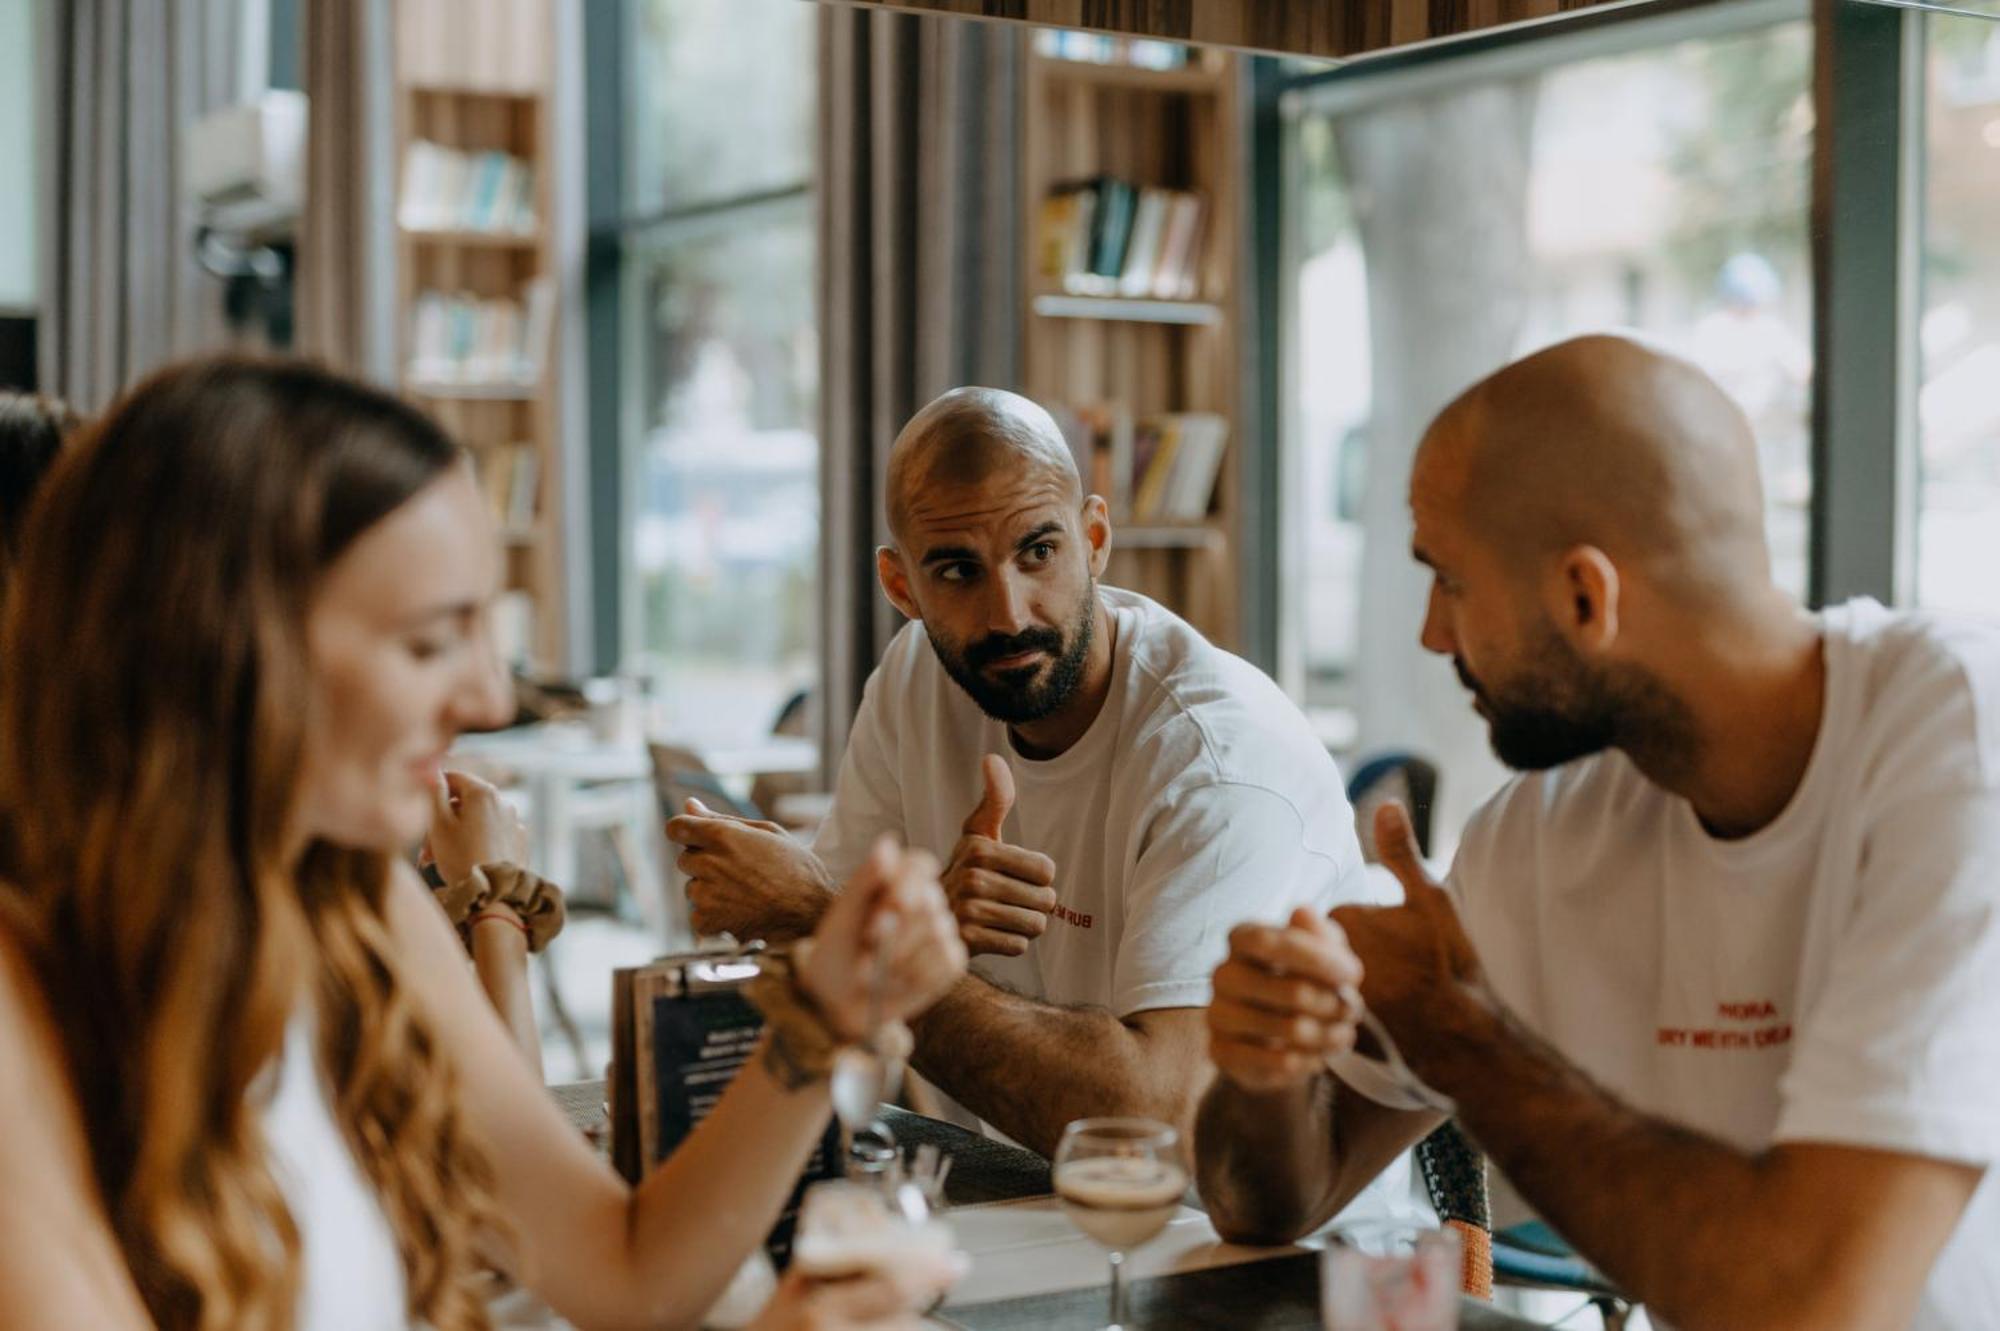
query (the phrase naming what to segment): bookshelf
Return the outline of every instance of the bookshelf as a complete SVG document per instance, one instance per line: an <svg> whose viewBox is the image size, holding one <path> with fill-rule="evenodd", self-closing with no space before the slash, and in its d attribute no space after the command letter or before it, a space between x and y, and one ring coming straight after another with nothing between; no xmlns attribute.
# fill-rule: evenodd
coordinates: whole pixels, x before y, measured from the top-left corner
<svg viewBox="0 0 2000 1331"><path fill-rule="evenodd" d="M1236 565L1239 518L1236 342L1240 326L1236 266L1240 204L1236 56L1208 48L1174 52L1170 68L1142 63L1163 53L1157 44L1127 60L1128 47L1105 49L1109 39L1026 32L1023 144L1023 391L1053 410L1071 438L1088 486L1112 501L1115 544L1106 580L1159 599L1225 648L1239 646ZM1089 272L1092 241L1079 216L1102 203L1046 202L1108 179L1133 187L1124 258ZM1179 435L1181 421L1201 424L1202 446L1182 435L1174 465L1196 464L1204 474L1145 486L1143 471L1161 453L1145 439L1149 421ZM1172 210L1189 197L1198 201L1195 239L1174 253ZM1144 221L1149 193L1155 218Z"/></svg>
<svg viewBox="0 0 2000 1331"><path fill-rule="evenodd" d="M554 0L394 0L398 364L401 390L468 447L502 532L507 588L495 629L509 658L545 672L567 668L564 631L558 362L553 331L560 267L552 237Z"/></svg>

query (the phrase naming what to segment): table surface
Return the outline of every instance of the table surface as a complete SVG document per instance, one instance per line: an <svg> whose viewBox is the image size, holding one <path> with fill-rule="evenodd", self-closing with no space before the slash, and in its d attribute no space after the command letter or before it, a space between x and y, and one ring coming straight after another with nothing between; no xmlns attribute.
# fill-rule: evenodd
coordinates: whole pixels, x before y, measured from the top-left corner
<svg viewBox="0 0 2000 1331"><path fill-rule="evenodd" d="M546 775L581 781L633 780L651 777L651 758L646 744L638 739L604 739L579 722L562 721L537 724L460 737L452 749L455 755L492 762L528 775ZM787 736L771 736L736 745L686 744L716 776L735 777L816 772L819 764L818 746L811 740Z"/></svg>
<svg viewBox="0 0 2000 1331"><path fill-rule="evenodd" d="M954 1159L945 1190L959 1243L973 1259L973 1270L933 1319L941 1326L972 1331L1096 1331L1105 1321L1107 1291L1101 1250L1070 1227L1052 1197L1048 1162L1033 1153L938 1120L890 1108L883 1116L904 1149L929 1142ZM1320 1329L1318 1253L1298 1248L1247 1249L1221 1243L1201 1212L1184 1207L1161 1238L1127 1260L1130 1323L1147 1331L1303 1331ZM550 1088L580 1128L601 1121L602 1082L588 1082ZM1461 1306L1460 1331L1527 1331L1535 1325L1468 1298Z"/></svg>
<svg viewBox="0 0 2000 1331"><path fill-rule="evenodd" d="M955 1159L945 1187L960 1244L973 1259L973 1271L932 1319L944 1326L977 1331L1093 1331L1105 1325L1107 1293L1102 1250L1071 1228L1052 1199L1049 1166L1039 1155L944 1122L895 1109L884 1114L902 1146L933 1142ZM1150 1331L1304 1331L1320 1329L1318 1252L1291 1247L1272 1250L1244 1249L1221 1243L1203 1213L1184 1207L1161 1239L1128 1259L1128 1312L1130 1325ZM1460 1331L1527 1331L1535 1325L1468 1298L1461 1304Z"/></svg>
<svg viewBox="0 0 2000 1331"><path fill-rule="evenodd" d="M1301 1252L1249 1262L1129 1281L1126 1310L1130 1327L1153 1331L1322 1331L1317 1252ZM1094 1331L1106 1323L1108 1288L1100 1287L1029 1295L967 1306L951 1304L931 1317L941 1325L971 1331ZM1459 1331L1525 1331L1539 1327L1472 1299L1461 1301Z"/></svg>

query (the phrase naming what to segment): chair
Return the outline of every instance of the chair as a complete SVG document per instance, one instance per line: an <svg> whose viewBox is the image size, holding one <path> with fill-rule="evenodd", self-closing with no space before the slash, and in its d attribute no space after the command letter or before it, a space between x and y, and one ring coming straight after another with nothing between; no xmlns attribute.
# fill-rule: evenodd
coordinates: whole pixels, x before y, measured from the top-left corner
<svg viewBox="0 0 2000 1331"><path fill-rule="evenodd" d="M819 784L816 778L800 773L762 773L755 775L748 792L750 801L781 823L787 822L779 813L781 801L790 796L802 794ZM804 738L811 734L813 722L813 696L811 690L801 689L792 694L782 705L769 731L773 737L786 736Z"/></svg>
<svg viewBox="0 0 2000 1331"><path fill-rule="evenodd" d="M690 749L661 742L651 742L648 746L652 764L654 785L662 816L669 819L682 813L689 798L697 799L716 812L760 820L765 817L756 804L733 795L697 752Z"/></svg>
<svg viewBox="0 0 2000 1331"><path fill-rule="evenodd" d="M689 748L653 741L648 746L661 825L684 812L688 799L697 799L714 812L755 819L764 817L755 805L732 795L697 752ZM669 914L670 941L679 946L696 942L686 902L686 879L677 866L674 847L668 845L663 874L665 903Z"/></svg>
<svg viewBox="0 0 2000 1331"><path fill-rule="evenodd" d="M1431 833L1439 776L1436 764L1408 752L1389 751L1364 761L1347 781L1347 795L1356 815L1357 831L1366 861L1377 862L1373 840L1374 808L1391 800L1402 803L1409 812L1421 854L1430 854Z"/></svg>
<svg viewBox="0 0 2000 1331"><path fill-rule="evenodd" d="M1493 1274L1496 1283L1521 1288L1540 1289L1582 1294L1599 1313L1606 1331L1623 1331L1637 1305L1613 1286L1575 1252L1563 1238L1541 1221L1531 1221L1492 1232Z"/></svg>

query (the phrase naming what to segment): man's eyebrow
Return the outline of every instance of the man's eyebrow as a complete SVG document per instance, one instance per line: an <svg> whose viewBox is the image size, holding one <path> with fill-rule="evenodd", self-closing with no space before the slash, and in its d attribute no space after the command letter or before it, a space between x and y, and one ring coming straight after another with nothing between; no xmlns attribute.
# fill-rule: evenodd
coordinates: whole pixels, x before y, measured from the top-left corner
<svg viewBox="0 0 2000 1331"><path fill-rule="evenodd" d="M976 561L978 555L968 546L940 546L928 550L919 562L921 566L927 567L940 562Z"/></svg>
<svg viewBox="0 0 2000 1331"><path fill-rule="evenodd" d="M1063 530L1063 523L1050 521L1037 526L1020 539L1015 546L1017 551L1038 543L1051 534L1060 534Z"/></svg>
<svg viewBox="0 0 2000 1331"><path fill-rule="evenodd" d="M1435 560L1420 546L1413 545L1411 549L1412 558L1417 562L1435 570L1437 566Z"/></svg>

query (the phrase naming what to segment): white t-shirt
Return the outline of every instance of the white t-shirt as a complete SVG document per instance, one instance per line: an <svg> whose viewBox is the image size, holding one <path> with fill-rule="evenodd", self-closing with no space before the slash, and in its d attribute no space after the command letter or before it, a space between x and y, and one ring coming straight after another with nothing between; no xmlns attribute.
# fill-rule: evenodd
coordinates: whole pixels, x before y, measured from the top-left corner
<svg viewBox="0 0 2000 1331"><path fill-rule="evenodd" d="M1116 626L1112 684L1102 710L1084 736L1063 754L1040 762L1015 753L1003 724L986 717L941 666L920 622L908 625L892 642L866 687L837 783L833 806L813 848L837 880L845 880L884 831L947 860L983 790L982 756L1000 753L1012 770L1018 798L1003 827L1005 841L1047 854L1055 863L1059 908L1024 958L975 957L973 970L1020 993L1056 1004L1101 1006L1121 1018L1146 1010L1205 1006L1232 927L1244 921L1282 922L1297 905L1321 910L1382 895L1364 874L1352 816L1337 769L1291 701L1256 667L1211 645L1181 619L1142 595L1106 587L1099 592ZM1406 1161L1393 1167L1342 1219L1384 1219L1413 1230Z"/></svg>
<svg viewBox="0 0 2000 1331"><path fill-rule="evenodd" d="M323 1082L316 1053L316 1023L311 1006L301 1004L289 1025L280 1061L268 1071L278 1081L262 1119L274 1177L285 1196L301 1241L302 1277L296 1324L300 1331L402 1331L410 1326L405 1279L398 1243L373 1189L332 1116L332 1092Z"/></svg>
<svg viewBox="0 0 2000 1331"><path fill-rule="evenodd" d="M1634 1106L1750 1152L1787 1140L1850 1145L1989 1166L2000 1161L2000 626L1898 614L1861 600L1822 612L1826 690L1821 728L1802 783L1779 818L1749 837L1724 842L1707 834L1687 803L1653 785L1615 751L1516 779L1479 812L1463 838L1448 884L1494 988L1513 1013L1584 1071ZM1927 1331L2000 1328L2000 1171L1989 1170L1932 1274L1912 1327ZM1373 1067L1344 1061L1341 1074L1364 1093L1398 1104Z"/></svg>

